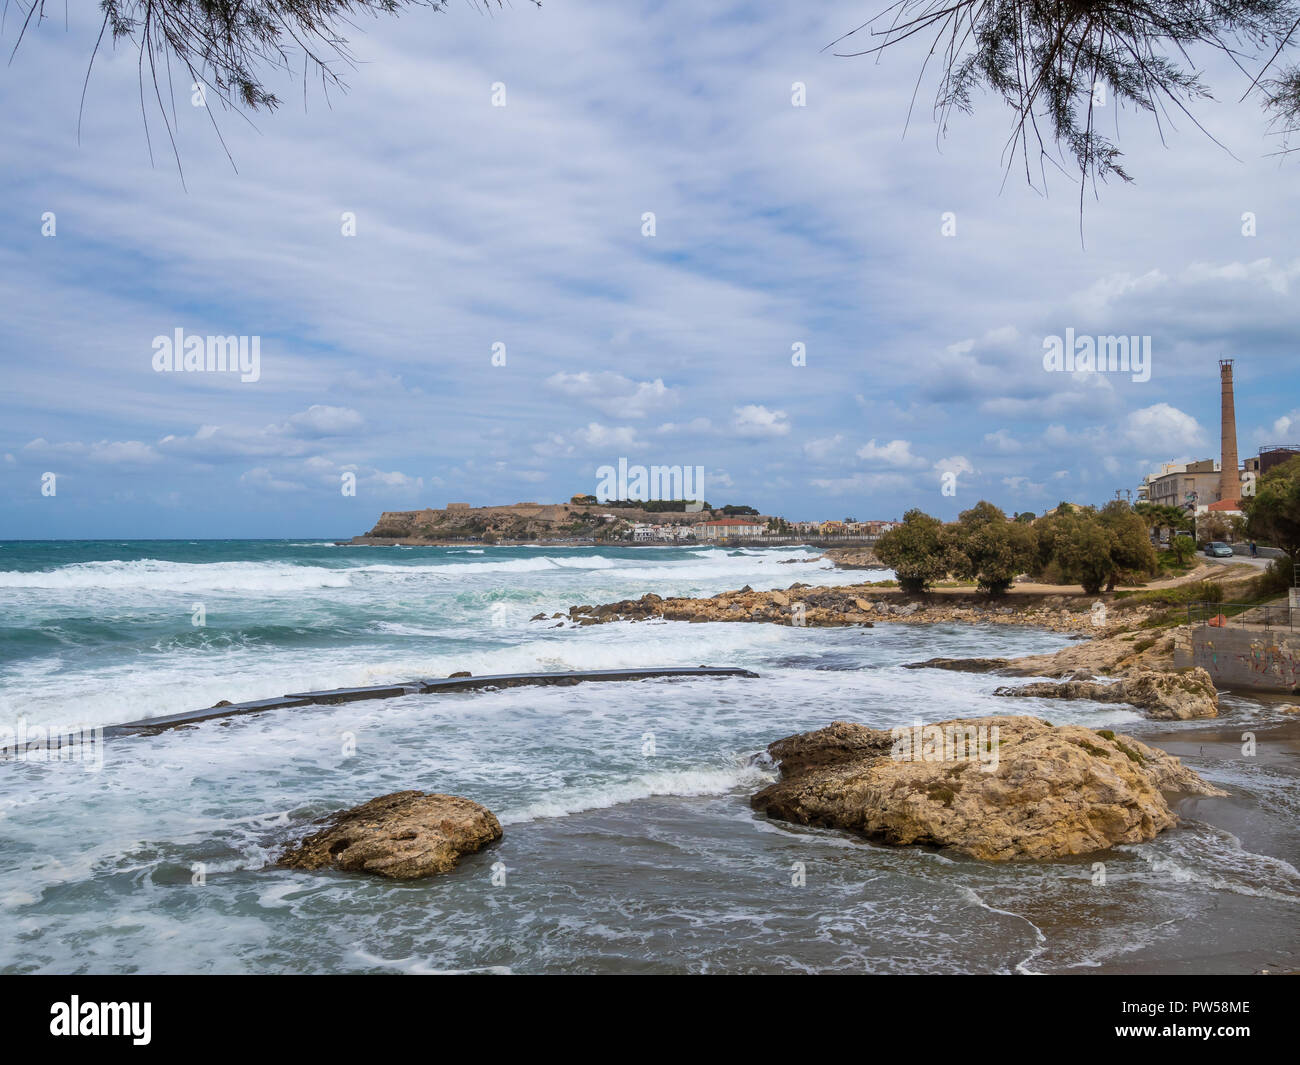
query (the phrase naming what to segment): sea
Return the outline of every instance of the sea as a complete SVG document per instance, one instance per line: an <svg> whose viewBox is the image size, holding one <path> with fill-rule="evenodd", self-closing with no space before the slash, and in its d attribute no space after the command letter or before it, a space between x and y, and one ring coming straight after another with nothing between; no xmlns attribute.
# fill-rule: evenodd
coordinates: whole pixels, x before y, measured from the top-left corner
<svg viewBox="0 0 1300 1065"><path fill-rule="evenodd" d="M985 863L933 849L885 847L841 833L768 821L747 800L775 774L763 751L774 740L844 719L880 728L1009 711L995 677L901 667L934 656L1011 656L1057 650L1069 635L1008 625L899 624L827 629L744 623L622 622L577 628L551 616L572 607L656 593L664 596L888 579L888 571L838 571L811 549L702 546L352 547L321 541L177 541L0 542L0 728L84 729L298 691L435 678L465 670L478 674L700 665L745 667L758 678L670 679L428 695L271 711L110 740L69 760L0 761L0 973L914 973L1239 972L1300 968L1300 754L1266 737L1295 719L1280 702L1229 695L1209 741L1206 722L1154 723L1122 705L1017 699L1015 712L1131 733L1148 742L1182 736L1185 760L1231 797L1182 801L1180 825L1151 842L1066 861ZM277 868L276 857L329 813L406 788L467 796L497 813L505 837L437 879L415 882ZM1244 755L1237 734L1259 735L1259 755Z"/></svg>

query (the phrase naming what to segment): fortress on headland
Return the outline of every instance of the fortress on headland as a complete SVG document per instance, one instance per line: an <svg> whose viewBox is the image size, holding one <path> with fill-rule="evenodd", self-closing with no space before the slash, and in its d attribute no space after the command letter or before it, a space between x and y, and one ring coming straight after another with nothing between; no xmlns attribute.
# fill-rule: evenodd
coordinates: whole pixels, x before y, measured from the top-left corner
<svg viewBox="0 0 1300 1065"><path fill-rule="evenodd" d="M471 507L468 503L450 503L443 509L428 508L410 511L383 512L374 527L364 535L352 538L352 544L422 544L473 539L538 541L573 539L618 540L633 525L671 520L676 524L687 526L722 518L722 511L663 511L661 503L653 510L632 506L614 506L597 502L557 503L521 502L502 506ZM755 522L767 522L767 517L755 517Z"/></svg>

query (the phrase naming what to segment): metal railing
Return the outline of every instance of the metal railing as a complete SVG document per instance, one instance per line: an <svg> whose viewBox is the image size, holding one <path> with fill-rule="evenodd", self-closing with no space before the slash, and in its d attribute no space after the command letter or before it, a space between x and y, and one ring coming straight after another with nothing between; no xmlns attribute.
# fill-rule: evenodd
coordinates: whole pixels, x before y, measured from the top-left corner
<svg viewBox="0 0 1300 1065"><path fill-rule="evenodd" d="M1187 604L1188 625L1207 625L1213 627L1280 629L1295 631L1300 612L1285 604L1258 604L1202 601Z"/></svg>

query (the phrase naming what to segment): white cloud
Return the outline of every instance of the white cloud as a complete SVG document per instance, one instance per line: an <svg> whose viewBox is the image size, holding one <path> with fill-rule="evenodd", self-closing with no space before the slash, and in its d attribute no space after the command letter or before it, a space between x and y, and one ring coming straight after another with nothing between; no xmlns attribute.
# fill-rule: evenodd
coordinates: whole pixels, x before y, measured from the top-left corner
<svg viewBox="0 0 1300 1065"><path fill-rule="evenodd" d="M964 474L974 475L978 471L965 456L956 455L941 459L934 463L932 469L940 475L941 480L944 475L949 473L959 477Z"/></svg>
<svg viewBox="0 0 1300 1065"><path fill-rule="evenodd" d="M80 458L93 463L124 466L150 465L161 461L162 456L149 445L139 441L113 441L103 440L93 443L74 441L52 444L42 437L31 441L21 449L22 453L33 458ZM6 461L13 462L12 456L7 456Z"/></svg>
<svg viewBox="0 0 1300 1065"><path fill-rule="evenodd" d="M305 490L304 485L277 477L267 467L258 467L247 471L240 476L240 482L258 490L277 492L301 492Z"/></svg>
<svg viewBox="0 0 1300 1065"><path fill-rule="evenodd" d="M1044 484L1032 482L1028 477L1016 475L1002 478L1002 483L1013 493L1017 495L1040 495L1044 489Z"/></svg>
<svg viewBox="0 0 1300 1065"><path fill-rule="evenodd" d="M869 463L900 469L923 468L927 461L912 453L910 442L900 439L896 439L879 446L873 437L856 452L858 458Z"/></svg>
<svg viewBox="0 0 1300 1065"><path fill-rule="evenodd" d="M643 418L653 411L676 402L676 394L658 378L651 381L635 381L617 373L583 371L576 373L557 372L546 379L547 387L568 396L582 400L611 416L625 418Z"/></svg>
<svg viewBox="0 0 1300 1065"><path fill-rule="evenodd" d="M364 426L364 418L356 411L350 408L321 405L313 405L306 410L290 417L287 424L287 431L303 436L329 436L346 434Z"/></svg>
<svg viewBox="0 0 1300 1065"><path fill-rule="evenodd" d="M1148 294L1167 285L1170 279L1157 268L1138 275L1121 272L1098 279L1074 297L1072 302L1081 311L1092 314L1102 314L1115 303L1129 296Z"/></svg>
<svg viewBox="0 0 1300 1065"><path fill-rule="evenodd" d="M88 458L93 462L109 464L148 464L161 461L161 456L150 446L138 441L101 441L90 446Z"/></svg>
<svg viewBox="0 0 1300 1065"><path fill-rule="evenodd" d="M1182 275L1188 282L1234 282L1265 287L1278 294L1285 295L1291 282L1300 277L1300 260L1295 260L1284 266L1275 266L1270 258L1263 258L1249 263L1233 262L1218 266L1205 263L1192 263Z"/></svg>
<svg viewBox="0 0 1300 1065"><path fill-rule="evenodd" d="M1005 429L999 429L995 432L984 434L984 443L996 451L1003 454L1014 454L1022 451L1022 445Z"/></svg>
<svg viewBox="0 0 1300 1065"><path fill-rule="evenodd" d="M185 164L199 191L152 169L139 137L139 109L104 105L88 115L80 150L69 157L58 107L65 34L29 35L20 53L32 90L11 98L0 170L19 173L14 210L34 218L29 186L103 238L78 248L81 268L71 274L23 240L0 247L0 292L13 351L0 404L0 473L10 478L30 462L22 442L43 436L52 466L82 464L88 501L105 503L145 481L110 464L155 452L148 492L179 491L191 530L273 529L272 509L233 505L223 490L249 466L314 489L301 520L328 532L361 505L338 495L339 461L428 470L435 454L448 499L512 499L521 465L544 498L567 498L586 463L637 457L644 436L671 462L696 456L737 471L735 501L815 514L821 491L877 491L882 512L931 477L920 465L890 465L890 441L907 434L909 453L975 455L998 492L1007 473L1054 485L1051 471L1069 465L1073 488L1090 472L1103 499L1123 483L1103 474L1102 457L1166 459L1191 452L1145 432L1141 447L1129 440L1128 410L1160 400L1209 421L1217 410L1216 355L1240 352L1239 407L1277 443L1300 436L1293 342L1300 324L1295 265L1284 238L1295 174L1249 152L1239 161L1202 151L1186 132L1167 149L1144 136L1125 138L1126 159L1143 178L1087 209L1088 255L1079 254L1077 197L1041 197L1014 180L998 195L1001 108L964 118L940 153L926 130L896 137L913 88L908 69L825 62L809 109L772 106L794 54L812 55L846 25L842 9L767 5L751 19L706 22L662 42L654 63L636 62L639 21L605 5L517 6L485 32L475 16L381 18L354 42L364 63L337 111L282 109L262 133L226 123L236 174L191 109L181 107ZM1153 334L1158 381L1145 386L1102 374L1079 382L1042 371L1040 338L1070 326L1092 333ZM150 373L147 339L176 325L202 333L262 332L262 380L254 387L223 376ZM850 461L867 435L875 438L859 479L824 489L807 481L814 457ZM945 202L963 219L959 240L918 239L914 202ZM135 100L135 66L120 57L94 70L93 98ZM1262 223L1259 241L1243 241L1221 190L1245 180ZM87 506L76 533L151 521L135 502L114 513ZM1224 100L1213 118L1252 145L1259 109ZM1187 266L1187 217L1218 216L1195 246L1208 265ZM510 108L487 110L482 86L513 70ZM360 238L341 240L331 218L360 205ZM509 367L488 367L488 344L498 337L510 345ZM659 236L642 240L636 226L642 208L657 210ZM25 536L42 530L3 506L0 523ZM429 123L453 168L429 167ZM790 367L788 341L807 340L809 367ZM1058 423L1062 450L1038 446L1040 429ZM581 86L602 85L601 108L590 108ZM66 441L110 441L92 466L89 447ZM1258 246L1275 257L1246 262L1241 249ZM870 319L860 316L862 291L872 292ZM399 477L384 494L414 490ZM934 511L958 507L933 493ZM679 1L666 18L692 17Z"/></svg>
<svg viewBox="0 0 1300 1065"><path fill-rule="evenodd" d="M591 422L583 429L578 430L574 435L581 442L592 448L613 448L628 449L645 448L647 445L637 437L635 428L629 426L617 427L609 427L596 422Z"/></svg>
<svg viewBox="0 0 1300 1065"><path fill-rule="evenodd" d="M423 479L419 477L413 477L400 471L384 471L372 468L364 470L354 467L344 467L344 469L352 469L364 474L359 480L372 485L385 488L406 491L417 490L423 487Z"/></svg>
<svg viewBox="0 0 1300 1065"><path fill-rule="evenodd" d="M681 433L686 433L698 435L712 432L714 428L712 423L707 417L697 417L686 423L675 423L669 422L661 424L654 432L665 435Z"/></svg>
<svg viewBox="0 0 1300 1065"><path fill-rule="evenodd" d="M912 480L902 473L867 473L863 472L840 478L818 478L811 481L813 485L837 496L852 493L895 492L914 487Z"/></svg>
<svg viewBox="0 0 1300 1065"><path fill-rule="evenodd" d="M1124 427L1124 437L1129 444L1148 452L1156 444L1169 451L1193 450L1205 446L1206 434L1196 419L1171 405L1163 402L1131 412L1126 419Z"/></svg>
<svg viewBox="0 0 1300 1065"><path fill-rule="evenodd" d="M1300 435L1300 407L1278 417L1273 423L1269 431L1256 431L1255 436L1258 443L1265 444L1293 443Z"/></svg>
<svg viewBox="0 0 1300 1065"><path fill-rule="evenodd" d="M574 447L559 433L550 433L544 440L533 443L530 448L538 456L544 458L553 458L571 455L574 453Z"/></svg>
<svg viewBox="0 0 1300 1065"><path fill-rule="evenodd" d="M811 440L804 443L803 448L805 455L816 461L823 461L839 450L844 438L842 434L836 434L831 437Z"/></svg>
<svg viewBox="0 0 1300 1065"><path fill-rule="evenodd" d="M788 435L792 429L784 410L772 410L762 405L752 404L733 408L733 420L732 427L737 434L748 437L771 437Z"/></svg>

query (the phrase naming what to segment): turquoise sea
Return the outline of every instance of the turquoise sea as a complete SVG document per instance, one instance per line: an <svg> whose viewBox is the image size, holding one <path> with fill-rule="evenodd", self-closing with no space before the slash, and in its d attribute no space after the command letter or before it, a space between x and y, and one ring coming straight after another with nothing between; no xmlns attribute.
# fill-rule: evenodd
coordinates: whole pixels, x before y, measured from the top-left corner
<svg viewBox="0 0 1300 1065"><path fill-rule="evenodd" d="M576 603L807 583L853 583L887 574L833 571L812 550L691 547L362 548L317 541L0 542L0 724L91 727L295 691L471 673L703 664L751 668L760 679L674 680L426 696L265 713L105 743L101 762L0 762L0 972L118 972L1242 971L1298 964L1300 782L1290 762L1206 754L1190 763L1234 797L1183 804L1184 824L1149 844L1108 853L1106 887L1095 885L1091 860L990 865L919 849L897 850L754 817L747 798L773 774L755 755L777 738L841 719L882 726L1006 711L994 677L901 669L903 663L937 655L1017 655L1062 647L1064 635L999 626L883 626L834 630L746 624L622 623L575 629L548 618ZM280 871L270 863L317 816L406 787L456 793L485 803L501 817L506 838L437 881L397 884L348 875ZM1157 727L1123 706L1022 700L1017 711L1146 735ZM1220 726L1251 728L1286 718L1275 705L1230 697Z"/></svg>

